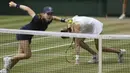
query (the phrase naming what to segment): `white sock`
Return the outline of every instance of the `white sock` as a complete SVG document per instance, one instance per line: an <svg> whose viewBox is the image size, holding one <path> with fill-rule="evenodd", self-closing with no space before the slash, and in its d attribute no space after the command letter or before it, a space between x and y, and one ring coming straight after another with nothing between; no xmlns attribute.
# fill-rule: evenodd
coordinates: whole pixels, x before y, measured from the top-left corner
<svg viewBox="0 0 130 73"><path fill-rule="evenodd" d="M79 55L76 55L76 60L79 60Z"/></svg>

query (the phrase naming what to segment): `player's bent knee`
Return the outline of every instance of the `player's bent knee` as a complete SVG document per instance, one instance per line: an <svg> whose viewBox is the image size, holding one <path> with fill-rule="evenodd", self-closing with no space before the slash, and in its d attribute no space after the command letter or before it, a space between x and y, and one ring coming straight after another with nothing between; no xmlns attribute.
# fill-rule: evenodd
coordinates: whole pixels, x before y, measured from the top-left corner
<svg viewBox="0 0 130 73"><path fill-rule="evenodd" d="M32 55L30 54L25 54L25 57L23 58L27 59L31 58Z"/></svg>
<svg viewBox="0 0 130 73"><path fill-rule="evenodd" d="M31 56L26 56L25 59L27 59L31 58Z"/></svg>

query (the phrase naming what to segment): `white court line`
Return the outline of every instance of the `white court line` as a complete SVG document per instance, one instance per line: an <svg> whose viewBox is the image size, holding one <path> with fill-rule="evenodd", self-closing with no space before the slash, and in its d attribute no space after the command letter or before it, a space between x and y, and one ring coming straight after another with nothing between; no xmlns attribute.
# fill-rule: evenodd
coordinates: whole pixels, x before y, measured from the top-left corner
<svg viewBox="0 0 130 73"><path fill-rule="evenodd" d="M71 44L65 44L63 45L55 46L46 48L42 48L37 50L32 50L32 52L36 52L45 50L50 49L57 48L69 45ZM86 42L90 42L94 40L87 40L89 41L84 41ZM5 55L7 56L11 56L15 54L10 54L12 55ZM0 57L1 58L3 58L3 56Z"/></svg>
<svg viewBox="0 0 130 73"><path fill-rule="evenodd" d="M37 57L50 56L73 56L71 55L59 54L43 54L45 55L38 54L40 55L37 54L35 55L33 55L33 57ZM82 56L81 54L80 58L81 58L92 57L90 56Z"/></svg>
<svg viewBox="0 0 130 73"><path fill-rule="evenodd" d="M16 41L18 42L12 42L8 43L0 44L0 47L9 45L18 44L20 42ZM38 38L31 39L33 40L37 40L47 38L51 38L49 37L42 37Z"/></svg>
<svg viewBox="0 0 130 73"><path fill-rule="evenodd" d="M33 54L34 58L36 55L36 57L49 56L69 56L71 55L61 54ZM107 59L111 57L110 56L107 56L103 57L103 59ZM87 57L92 57L90 56L81 56L83 55L79 56L82 58ZM130 58L124 57L125 58L130 59ZM116 57L115 55L114 57Z"/></svg>

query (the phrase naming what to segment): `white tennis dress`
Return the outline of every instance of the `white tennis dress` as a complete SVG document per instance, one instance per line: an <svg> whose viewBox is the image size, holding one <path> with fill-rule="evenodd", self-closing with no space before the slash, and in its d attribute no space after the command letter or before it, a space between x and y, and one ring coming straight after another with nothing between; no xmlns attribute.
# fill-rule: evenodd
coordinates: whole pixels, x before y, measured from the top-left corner
<svg viewBox="0 0 130 73"><path fill-rule="evenodd" d="M76 23L80 24L80 32L82 33L95 34L100 34L102 32L103 28L103 23L98 20L91 17L81 16L77 16L77 15L72 18L72 19L74 23Z"/></svg>

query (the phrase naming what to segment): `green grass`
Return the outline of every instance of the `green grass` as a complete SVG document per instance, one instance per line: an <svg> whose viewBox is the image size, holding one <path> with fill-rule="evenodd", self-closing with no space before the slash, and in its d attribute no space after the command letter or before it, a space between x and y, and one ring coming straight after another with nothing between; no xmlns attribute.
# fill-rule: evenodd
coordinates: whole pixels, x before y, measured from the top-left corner
<svg viewBox="0 0 130 73"><path fill-rule="evenodd" d="M60 38L56 37L47 37L35 36L33 40L32 41L32 46L31 44L33 54L31 58L27 60L20 61L11 71L11 73L97 73L98 71L98 65L96 64L88 64L87 62L90 58L91 60L91 55L89 53L82 49L81 52L81 63L80 65L76 65L72 63L67 63L65 59L65 51L67 47L68 49L69 44L71 41L71 39L68 39L64 40ZM117 55L112 53L103 53L103 73L130 73L130 69L129 71L130 65L130 60L129 56L130 50L129 52L130 44L130 40L103 40L103 44L104 46L118 48L116 49L124 48L128 51L127 52L124 56L125 61L121 64L117 63ZM129 29L130 29L130 25L129 19L119 20L116 18L102 18L98 17L96 18L104 23L103 35L104 34L130 34ZM18 42L16 41L15 34L1 34L0 32L0 68L4 68L3 67L2 57L8 55L13 55L17 53L17 50ZM18 29L28 23L31 19L31 17L27 16L0 16L0 28L5 28ZM65 27L66 24L64 23L53 21L53 24L52 22L47 30L48 31L60 31L61 28ZM89 42L86 42L96 51L93 40ZM69 53L68 55L72 54L73 53Z"/></svg>

